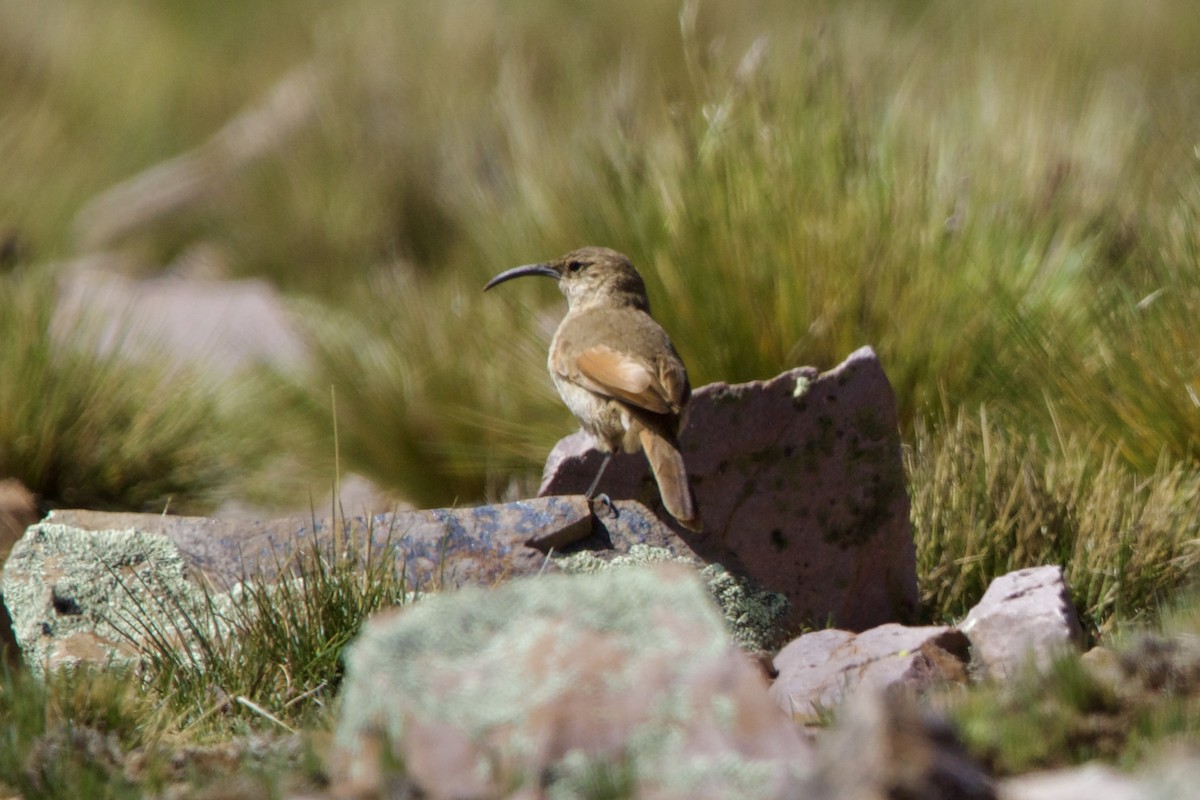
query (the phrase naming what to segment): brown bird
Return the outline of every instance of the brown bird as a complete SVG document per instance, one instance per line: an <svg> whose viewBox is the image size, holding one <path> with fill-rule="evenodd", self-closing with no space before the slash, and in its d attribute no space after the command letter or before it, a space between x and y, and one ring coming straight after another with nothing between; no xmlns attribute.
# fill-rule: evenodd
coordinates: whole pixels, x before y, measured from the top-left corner
<svg viewBox="0 0 1200 800"><path fill-rule="evenodd" d="M568 310L552 340L548 361L549 372L562 399L606 457L586 494L590 499L615 451L633 452L642 447L656 480L665 507L683 526L698 531L703 527L677 440L690 392L686 369L664 329L651 317L644 281L627 256L607 248L587 247L569 253L553 261L516 267L499 274L486 284L484 291L513 278L536 275L554 278L568 302Z"/></svg>

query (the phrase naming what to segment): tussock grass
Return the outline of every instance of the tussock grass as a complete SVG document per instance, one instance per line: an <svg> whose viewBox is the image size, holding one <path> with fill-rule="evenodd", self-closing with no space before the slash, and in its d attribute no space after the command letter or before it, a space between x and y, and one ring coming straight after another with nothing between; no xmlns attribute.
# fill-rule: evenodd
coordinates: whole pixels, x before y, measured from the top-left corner
<svg viewBox="0 0 1200 800"><path fill-rule="evenodd" d="M406 269L377 273L357 295L354 312L306 305L311 348L319 363L316 379L276 374L274 386L288 409L301 415L303 428L319 431L308 454L315 459L334 450L335 428L343 463L383 485L394 485L399 477L406 495L422 506L437 506L495 496L506 489L507 475L529 469L545 457L558 434L570 430L569 415L561 405L545 371L546 348L556 321L550 316L530 316L516 304L500 302L482 307L475 302L483 284L434 284ZM482 334L488 327L501 332L507 327L511 336ZM329 381L319 393L315 380ZM402 353L397 342L407 342Z"/></svg>
<svg viewBox="0 0 1200 800"><path fill-rule="evenodd" d="M912 481L912 515L917 538L918 572L923 606L932 617L960 618L977 602L992 579L1014 569L1045 564L1061 564L1086 630L1094 635L1108 629L1113 621L1150 616L1168 595L1194 577L1200 561L1200 468L1164 458L1150 475L1139 474L1124 461L1113 443L1069 437L1048 442L992 419L983 408L973 417L962 411L937 429L919 425L904 458Z"/></svg>
<svg viewBox="0 0 1200 800"><path fill-rule="evenodd" d="M244 730L246 726L293 732L304 725L321 727L329 722L328 704L339 686L342 674L341 652L371 613L413 601L415 597L390 545L376 553L369 544L372 535L346 525L345 549L338 550L313 543L280 567L278 580L261 575L233 587L227 594L205 589L203 603L173 597L159 598L160 608L150 608L136 618L113 621L124 629L129 643L141 649L142 663L140 670L143 685L178 714L182 730L194 736Z"/></svg>
<svg viewBox="0 0 1200 800"><path fill-rule="evenodd" d="M263 275L311 296L301 304L317 365L309 375L275 377L247 418L261 442L287 443L307 464L327 459L334 421L329 386L335 387L345 466L429 506L528 491L550 443L574 427L544 376L543 353L563 303L548 283L484 297L478 287L495 271L592 241L626 249L645 271L656 313L675 337L696 382L761 378L798 363L831 366L863 342L876 346L896 390L907 438L928 608L934 616L957 615L998 571L1036 561L1064 562L1090 626L1146 611L1194 565L1190 501L1199 398L1195 365L1200 164L1193 135L1200 118L1200 16L1184 2L1157 0L1134 10L1114 0L963 8L959 3L755 3L736 11L712 2L632 2L582 9L536 4L359 0L333 8L303 7L283 20L261 1L216 14L197 38L193 4L115 3L101 26L73 3L53 14L17 4L2 5L5 132L0 227L38 256L72 252L71 213L103 186L196 145L300 62L321 74L322 109L314 124L200 205L131 235L123 244L140 262L163 263L194 241L217 242L240 273ZM211 394L184 379L48 355L46 287L13 277L5 290L4 413L0 466L54 502L105 507L203 509L253 463L249 438L226 438ZM997 421L968 432L982 403Z"/></svg>
<svg viewBox="0 0 1200 800"><path fill-rule="evenodd" d="M121 1L81 39L83 6L52 15L11 3L0 10L12 43L0 71L13 90L0 103L12 125L0 189L0 221L34 253L68 254L72 247L69 214L99 188L197 144L298 63L312 63L321 76L322 109L314 124L196 207L132 234L121 244L140 264L161 264L196 240L221 246L239 274L265 275L334 307L304 306L319 351L317 375L292 379L282 401L302 414L267 412L261 428L303 427L301 439L329 438L329 384L344 398L348 466L432 504L471 500L532 479L547 444L570 429L536 363L561 302L549 285L484 299L476 287L501 268L557 254L586 242L627 250L646 273L657 314L677 341L696 382L761 378L802 362L830 367L862 343L875 345L896 388L905 424L963 406L1011 407L1044 438L1054 435L1046 397L1070 433L1121 441L1121 455L1143 474L1154 470L1163 444L1176 458L1191 458L1196 406L1189 323L1197 249L1194 231L1200 171L1192 134L1200 120L1199 18L1185 2L1157 0L1134 11L1112 0L965 8L959 3L755 3L735 11L713 2L622 2L592 9L525 4L359 0L332 8L305 6L282 19L261 1L215 15L206 37L195 37L192 3L149 8Z"/></svg>
<svg viewBox="0 0 1200 800"><path fill-rule="evenodd" d="M1000 411L1009 408L1042 439L1064 425L1074 436L1122 440L1121 456L1142 473L1154 471L1163 442L1177 458L1189 457L1194 421L1186 313L1196 249L1189 227L1200 168L1188 131L1196 120L1196 58L1183 42L1200 23L1172 2L1136 19L1112 4L1102 22L1081 2L1046 9L1022 3L1000 12L935 2L921 5L814 4L801 9L764 3L734 18L711 3L647 4L626 8L626 24L586 17L570 24L553 14L466 22L458 4L372 11L373 36L348 14L323 53L337 66L338 97L396 123L374 131L387 160L379 176L403 171L426 216L394 212L439 242L395 240L396 273L348 295L349 314L312 315L322 366L313 380L297 382L321 427L329 382L336 383L348 423L385 434L349 451L353 468L406 484L422 502L465 501L505 483L514 470L526 484L539 468L547 444L574 427L556 404L538 361L563 303L548 283L484 298L476 288L501 268L548 257L588 241L629 251L646 275L656 314L675 338L696 383L762 378L799 363L830 367L863 342L876 346L896 390L906 431L914 419L985 402ZM417 80L424 59L456 76L457 103ZM324 140L360 135L363 111L334 118ZM391 47L396 30L414 24L431 33L412 49ZM595 25L594 39L561 33Z"/></svg>
<svg viewBox="0 0 1200 800"><path fill-rule="evenodd" d="M121 333L83 315L69 326L54 323L55 281L47 273L21 270L0 277L0 455L0 474L19 479L47 505L144 511L204 511L232 492L232 487L264 457L247 430L231 415L235 400L201 378L153 357L132 361L120 354Z"/></svg>
<svg viewBox="0 0 1200 800"><path fill-rule="evenodd" d="M136 171L192 147L301 58L310 46L310 24L297 14L280 14L274 4L257 0L228 9L206 9L195 3L173 2L152 6L118 0L100 18L84 3L70 3L55 9L16 2L0 3L0 79L8 89L0 103L0 150L0 236L19 243L23 251L41 262L73 253L73 217L87 198ZM172 232L164 232L157 254L151 247L145 256L170 255L182 242ZM210 220L203 215L189 217L189 225L204 227Z"/></svg>
<svg viewBox="0 0 1200 800"><path fill-rule="evenodd" d="M341 653L370 614L416 600L390 544L374 552L366 547L372 532L342 517L343 545L338 551L313 544L279 567L278 579L259 575L223 593L209 588L197 597L159 597L134 617L110 620L141 653L136 667L112 668L92 665L59 669L37 680L27 669L3 670L0 681L0 785L26 797L143 797L147 791L190 791L218 785L231 796L278 791L324 779L314 753L306 752L332 724L332 703L342 677Z"/></svg>
<svg viewBox="0 0 1200 800"><path fill-rule="evenodd" d="M115 182L198 144L296 65L311 63L321 76L321 112L311 126L194 207L134 232L117 244L135 266L162 265L195 242L216 243L240 275L266 275L294 294L315 353L312 373L269 377L238 428L228 428L210 391L153 367L136 370L49 346L47 284L10 275L0 298L0 472L17 475L51 502L127 508L204 508L255 465L256 445L285 446L300 462L326 464L336 424L344 466L429 506L527 491L552 441L574 428L544 373L544 352L563 305L547 281L484 297L481 284L498 270L594 242L627 251L645 273L655 311L677 343L696 383L764 378L798 363L830 368L862 343L876 347L897 393L908 450L923 597L930 617L959 616L1001 571L1035 563L1062 563L1090 631L1106 632L1114 619L1147 615L1196 568L1197 266L1200 262L1200 165L1194 137L1200 122L1200 15L1185 0L1018 2L967 7L952 0L817 3L620 2L575 8L553 4L359 0L330 7L306 4L285 15L261 0L217 12L186 1L151 6L115 0L99 24L87 4L0 4L0 265L73 255L73 216L88 198ZM261 706L288 701L271 689Z"/></svg>
<svg viewBox="0 0 1200 800"><path fill-rule="evenodd" d="M107 23L80 39L82 7L54 15L11 4L0 8L12 44L0 73L16 89L0 100L11 126L0 192L0 221L39 253L71 252L70 210L111 182L196 145L298 63L311 63L320 76L321 110L313 124L198 206L132 234L122 244L141 263L163 263L192 242L216 242L240 274L266 275L297 292L317 365L309 375L275 376L248 418L263 440L286 445L306 464L326 461L334 422L330 386L337 396L345 466L430 506L528 491L551 443L574 427L544 375L543 354L563 303L547 281L484 297L480 286L495 271L594 242L627 250L645 271L656 312L681 349L696 384L767 377L797 363L830 367L862 343L874 344L897 392L905 434L928 459L957 463L963 480L996 453L973 452L986 438L944 439L959 454L936 456L917 430L919 418L948 432L983 403L993 412L1013 466L989 466L1002 487L952 489L926 467L913 469L914 494L938 502L1029 484L959 528L939 518L947 555L928 559L931 613L953 615L994 571L1035 557L1075 559L1079 595L1095 625L1170 588L1187 563L1136 537L1158 513L1175 549L1189 535L1177 512L1187 495L1199 406L1194 353L1200 166L1193 135L1200 118L1200 16L1184 2L1156 0L1135 10L1113 0L965 7L957 3L755 3L735 11L715 3L622 2L584 9L541 4L359 0L332 8L304 7L281 22L264 2L218 14L211 34L236 63L193 34L197 11L187 2L151 9L118 1ZM209 479L249 446L233 440L219 459L194 454L214 423L201 403L163 423L135 425L126 464L108 453L79 467L97 487L72 494L51 484L60 467L37 466L33 481L80 504L115 503L112 473L139 489L123 506L153 506L168 494L203 507ZM1114 555L1131 548L1143 587L1113 588ZM153 66L138 85L108 64ZM172 450L185 470L143 456ZM1033 545L1009 528L1051 531Z"/></svg>

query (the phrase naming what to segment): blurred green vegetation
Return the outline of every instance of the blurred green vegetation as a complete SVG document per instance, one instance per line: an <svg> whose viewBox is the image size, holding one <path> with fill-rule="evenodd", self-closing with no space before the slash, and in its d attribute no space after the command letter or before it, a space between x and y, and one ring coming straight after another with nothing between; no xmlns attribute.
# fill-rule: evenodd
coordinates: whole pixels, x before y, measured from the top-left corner
<svg viewBox="0 0 1200 800"><path fill-rule="evenodd" d="M133 358L121 352L125 329L84 312L55 320L56 286L47 274L20 270L0 277L0 451L0 476L19 479L48 505L155 512L198 513L231 496L234 484L243 483L252 496L263 493L255 488L255 472L274 458L272 438L259 434L244 412L257 407L244 387L233 386L186 369L168 367L166 358L149 353Z"/></svg>
<svg viewBox="0 0 1200 800"><path fill-rule="evenodd" d="M1005 682L998 681L941 698L970 753L996 775L1013 775L1102 759L1130 769L1169 752L1172 745L1180 752L1200 733L1200 653L1195 644L1200 625L1195 587L1177 597L1175 604L1165 609L1156 631L1139 625L1122 626L1109 645L1085 656L1064 655L1044 670L1027 670Z"/></svg>
<svg viewBox="0 0 1200 800"><path fill-rule="evenodd" d="M479 288L492 273L590 243L625 250L645 272L655 310L687 361L694 384L762 378L799 364L830 368L863 343L875 346L900 401L929 616L957 614L998 570L1065 558L1094 631L1115 614L1140 615L1195 568L1197 461L1200 273L1200 10L1186 0L959 3L952 0L567 3L351 0L342 4L247 2L222 8L190 1L35 4L0 0L0 251L12 292L84 250L87 223L76 215L105 189L202 144L300 65L313 69L316 112L311 121L191 203L104 242L133 272L154 273L197 242L219 246L235 275L266 277L290 295L305 324L316 366L311 372L246 376L257 402L207 413L208 390L178 391L179 448L197 481L148 489L135 469L98 494L106 504L141 508L167 493L200 510L251 485L281 490L298 483L262 473L263 451L281 447L299 472L332 472L335 412L341 465L426 505L474 501L529 489L552 442L574 428L544 373L544 352L563 303L550 285L484 298ZM31 430L62 431L61 417L5 410L0 464L24 463L15 444ZM50 502L77 502L47 478L27 468L21 475ZM148 421L120 445L132 453L161 446ZM117 402L97 409L100 430L128 430ZM38 392L99 394L66 378ZM19 380L6 359L5 392Z"/></svg>

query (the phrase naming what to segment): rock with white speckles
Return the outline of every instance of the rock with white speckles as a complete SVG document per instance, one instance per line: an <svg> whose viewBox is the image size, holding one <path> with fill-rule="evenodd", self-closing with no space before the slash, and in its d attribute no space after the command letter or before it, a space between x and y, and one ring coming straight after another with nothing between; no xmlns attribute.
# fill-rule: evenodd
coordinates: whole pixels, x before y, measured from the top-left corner
<svg viewBox="0 0 1200 800"><path fill-rule="evenodd" d="M809 768L809 746L768 697L762 673L729 637L717 608L695 572L678 564L517 581L491 590L467 589L374 617L349 649L334 765L340 779L369 794L406 780L417 795L434 797L591 796L598 777L622 775L622 796L670 798L780 798L802 796L802 781Z"/></svg>
<svg viewBox="0 0 1200 800"><path fill-rule="evenodd" d="M136 619L144 613L137 602L152 606L203 601L200 585L223 588L259 574L269 582L297 552L330 551L337 541L354 541L361 553L368 540L375 553L386 553L403 565L409 587L449 589L465 585L492 585L516 576L557 570L545 551L588 546L620 553L637 544L653 545L683 558L695 557L650 511L636 503L615 503L615 514L596 518L583 497L556 497L479 507L402 512L346 520L340 531L325 521L297 518L257 521L69 510L55 512L44 522L31 526L14 547L3 573L3 595L23 657L34 669L74 662L130 659L136 649L126 634L142 635L140 625L120 625L120 618Z"/></svg>
<svg viewBox="0 0 1200 800"><path fill-rule="evenodd" d="M679 527L664 510L642 454L616 455L598 489L615 498L635 498L653 509L703 560L719 563L766 589L784 594L792 606L787 622L794 628L815 622L856 630L910 618L917 604L915 556L894 395L874 351L862 347L835 369L822 374L811 368L794 369L765 382L708 385L694 391L680 441L706 529L698 534ZM588 487L602 458L582 431L560 441L548 459L540 495L579 493Z"/></svg>

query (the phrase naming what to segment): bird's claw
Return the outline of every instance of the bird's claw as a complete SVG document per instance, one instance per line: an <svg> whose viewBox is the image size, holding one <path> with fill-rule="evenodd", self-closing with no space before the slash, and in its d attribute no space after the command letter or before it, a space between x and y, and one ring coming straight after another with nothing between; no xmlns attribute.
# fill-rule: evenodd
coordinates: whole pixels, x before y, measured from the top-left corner
<svg viewBox="0 0 1200 800"><path fill-rule="evenodd" d="M612 501L606 493L602 493L590 499L593 514L605 518L615 518L617 515L617 511ZM603 508L603 514L598 510Z"/></svg>

